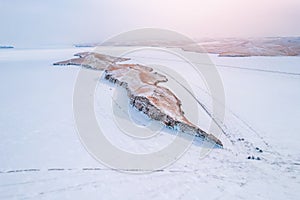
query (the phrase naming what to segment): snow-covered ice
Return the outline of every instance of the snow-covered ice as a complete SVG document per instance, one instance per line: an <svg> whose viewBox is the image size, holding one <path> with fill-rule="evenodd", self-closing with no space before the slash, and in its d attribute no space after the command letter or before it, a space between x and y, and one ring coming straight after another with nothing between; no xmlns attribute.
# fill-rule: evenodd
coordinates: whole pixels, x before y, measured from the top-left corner
<svg viewBox="0 0 300 200"><path fill-rule="evenodd" d="M221 126L227 134L220 137L224 145L224 149L214 149L205 157L201 158L201 146L196 141L179 160L164 169L150 173L135 174L120 172L111 169L93 159L82 145L77 135L72 108L72 98L74 86L79 67L54 67L51 63L67 59L73 54L83 50L90 52L91 48L71 48L67 49L10 49L0 51L0 110L0 199L157 199L299 199L300 173L300 149L299 145L300 135L300 65L300 57L256 57L236 58L218 57L210 53L210 57L216 65L222 79L225 91L226 101L225 123ZM149 143L144 142L140 145L117 132L116 126L112 135L107 135L110 141L121 148L135 152L150 152L168 144L174 137L170 130L166 129ZM109 104L115 90L113 85L100 82L95 98L97 118L113 125L114 119ZM210 98L202 84L190 78L189 82L199 100L210 108ZM133 62L158 64L157 55L145 52L138 55L132 55ZM179 70L183 63L173 59L162 59L160 64L173 66L184 77L189 77L188 70ZM200 110L200 126L207 126L210 119ZM131 112L139 119L145 117L133 109ZM260 160L248 159L248 156L260 157ZM141 119L139 123L146 123L148 120Z"/></svg>

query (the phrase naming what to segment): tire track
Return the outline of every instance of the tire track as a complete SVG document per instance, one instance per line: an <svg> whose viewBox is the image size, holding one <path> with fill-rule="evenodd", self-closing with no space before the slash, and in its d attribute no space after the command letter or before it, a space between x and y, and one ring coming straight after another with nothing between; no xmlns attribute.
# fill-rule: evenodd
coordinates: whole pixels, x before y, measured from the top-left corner
<svg viewBox="0 0 300 200"><path fill-rule="evenodd" d="M240 70L255 71L267 73L280 74L285 75L296 76L300 76L300 73L291 72L281 71L271 70L256 68L242 67L230 65L223 65L219 64L203 63L190 61L190 63L204 65L210 66L214 66L226 68L236 69ZM169 61L176 62L187 63L187 61L181 60L172 59L160 58L151 57L143 56L136 56L132 55L131 57L142 58L158 60Z"/></svg>

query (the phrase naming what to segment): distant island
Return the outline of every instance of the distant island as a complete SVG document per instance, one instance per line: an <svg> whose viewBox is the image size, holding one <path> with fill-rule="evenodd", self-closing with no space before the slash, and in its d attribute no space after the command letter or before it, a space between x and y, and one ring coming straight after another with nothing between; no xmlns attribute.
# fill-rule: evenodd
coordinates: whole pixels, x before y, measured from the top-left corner
<svg viewBox="0 0 300 200"><path fill-rule="evenodd" d="M11 49L15 47L12 46L5 46L7 45L1 46L0 44L0 49Z"/></svg>

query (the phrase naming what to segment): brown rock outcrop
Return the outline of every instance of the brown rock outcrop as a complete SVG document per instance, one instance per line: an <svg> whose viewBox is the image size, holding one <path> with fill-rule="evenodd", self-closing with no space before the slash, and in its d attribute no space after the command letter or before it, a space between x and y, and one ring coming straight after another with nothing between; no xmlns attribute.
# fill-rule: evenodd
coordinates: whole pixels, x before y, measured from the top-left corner
<svg viewBox="0 0 300 200"><path fill-rule="evenodd" d="M54 65L76 65L97 70L104 70L105 76L104 74L105 79L118 85L126 89L131 105L148 116L152 119L157 120L169 127L177 129L185 133L191 134L208 140L220 146L223 146L220 140L211 134L209 134L190 122L184 115L184 113L181 108L181 101L168 89L157 84L168 81L167 77L154 71L149 67L137 64L118 64L117 62L125 61L130 59L124 58L114 57L102 54L87 52L74 54L80 58L76 58L60 62L54 63Z"/></svg>

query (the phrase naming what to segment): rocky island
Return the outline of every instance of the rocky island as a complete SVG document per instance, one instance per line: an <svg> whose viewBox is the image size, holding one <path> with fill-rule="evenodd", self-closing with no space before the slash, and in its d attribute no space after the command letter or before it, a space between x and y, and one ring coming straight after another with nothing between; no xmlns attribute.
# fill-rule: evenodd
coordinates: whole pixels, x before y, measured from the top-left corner
<svg viewBox="0 0 300 200"><path fill-rule="evenodd" d="M221 141L213 135L208 133L190 122L184 115L184 113L181 107L181 101L168 89L159 85L159 83L168 81L167 77L153 70L153 68L137 64L121 64L118 62L129 60L129 58L123 58L90 52L79 53L74 55L79 57L55 63L53 65L76 65L95 70L104 70L104 75L105 79L113 83L126 89L131 105L151 118L151 119L159 121L168 127L176 129L185 133L200 137L216 144L221 147L223 146Z"/></svg>

